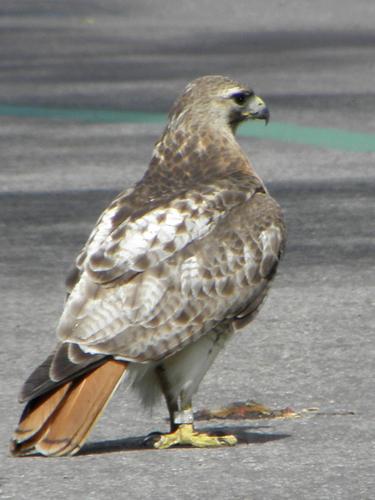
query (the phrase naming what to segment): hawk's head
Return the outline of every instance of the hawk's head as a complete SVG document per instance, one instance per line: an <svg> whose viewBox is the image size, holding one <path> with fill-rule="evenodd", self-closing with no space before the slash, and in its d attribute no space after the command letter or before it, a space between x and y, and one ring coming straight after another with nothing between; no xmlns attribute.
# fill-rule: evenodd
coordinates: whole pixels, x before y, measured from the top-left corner
<svg viewBox="0 0 375 500"><path fill-rule="evenodd" d="M262 99L254 94L253 90L229 78L221 76L212 75L202 77L195 80L188 85L182 95L175 103L171 110L170 117L171 121L180 124L182 120L188 120L192 126L212 125L220 127L229 125L234 131L238 124L247 119L261 119L268 123L270 114L266 105Z"/></svg>

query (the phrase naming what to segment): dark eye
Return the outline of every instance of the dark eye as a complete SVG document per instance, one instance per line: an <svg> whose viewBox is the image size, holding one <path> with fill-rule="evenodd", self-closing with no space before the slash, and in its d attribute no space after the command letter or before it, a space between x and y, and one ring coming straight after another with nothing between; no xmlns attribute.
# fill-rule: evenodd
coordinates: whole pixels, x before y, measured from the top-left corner
<svg viewBox="0 0 375 500"><path fill-rule="evenodd" d="M251 94L249 93L251 92L239 92L235 94L234 94L231 96L234 101L237 105L243 105L247 101Z"/></svg>

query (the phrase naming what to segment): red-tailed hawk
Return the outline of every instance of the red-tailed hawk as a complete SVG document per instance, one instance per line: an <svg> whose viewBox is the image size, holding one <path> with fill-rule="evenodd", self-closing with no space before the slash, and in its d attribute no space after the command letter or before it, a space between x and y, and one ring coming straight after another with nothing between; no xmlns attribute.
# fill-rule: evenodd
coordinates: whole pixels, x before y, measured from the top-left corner
<svg viewBox="0 0 375 500"><path fill-rule="evenodd" d="M262 303L274 274L284 245L285 231L280 208L270 195L233 135L237 126L246 119L269 119L269 113L265 104L251 89L223 76L205 76L190 83L172 108L166 128L155 147L148 170L135 187L120 194L102 214L77 260L75 269L68 281L68 297L57 329L58 343L52 354L32 374L23 386L20 398L26 406L13 437L12 448L13 455L71 455L78 452L112 395L125 376L147 404L152 404L162 393L167 401L172 432L160 436L153 445L158 449L178 444L188 444L199 447L236 444L235 436L215 436L197 432L193 426L192 398L207 370L233 333L251 320Z"/></svg>

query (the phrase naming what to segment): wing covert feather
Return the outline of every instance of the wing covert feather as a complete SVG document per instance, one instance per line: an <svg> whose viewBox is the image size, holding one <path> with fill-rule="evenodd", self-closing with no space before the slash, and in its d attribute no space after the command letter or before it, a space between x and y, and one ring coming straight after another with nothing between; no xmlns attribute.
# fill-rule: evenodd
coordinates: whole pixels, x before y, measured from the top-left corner
<svg viewBox="0 0 375 500"><path fill-rule="evenodd" d="M116 212L111 209L101 220L93 238L87 247L85 260L82 265L92 281L104 285L122 277L129 280L136 274L154 266L167 259L193 241L201 238L210 232L220 218L225 217L228 212L251 197L256 187L247 192L244 188L236 190L226 182L222 181L212 185L205 186L204 191L193 189L178 196L167 202L163 202L135 219L131 217L116 225ZM110 230L111 220L115 222Z"/></svg>
<svg viewBox="0 0 375 500"><path fill-rule="evenodd" d="M175 351L199 337L225 318L233 318L261 293L268 281L267 272L273 258L278 259L281 238L272 235L282 231L276 227L269 234L258 220L255 233L251 234L248 221L252 216L252 201L255 191L245 193L216 188L208 194L175 199L166 207L155 209L139 219L128 221L109 269L102 265L95 268L89 254L85 259L81 278L68 300L58 330L61 339L79 343L84 352L112 354L125 359L143 361L159 358ZM114 239L109 234L101 248L102 255L109 255ZM148 256L147 267L136 266L140 255ZM110 282L105 281L103 273L112 273ZM271 199L265 192L254 196ZM156 222L162 217L160 228ZM185 230L178 231L182 223Z"/></svg>

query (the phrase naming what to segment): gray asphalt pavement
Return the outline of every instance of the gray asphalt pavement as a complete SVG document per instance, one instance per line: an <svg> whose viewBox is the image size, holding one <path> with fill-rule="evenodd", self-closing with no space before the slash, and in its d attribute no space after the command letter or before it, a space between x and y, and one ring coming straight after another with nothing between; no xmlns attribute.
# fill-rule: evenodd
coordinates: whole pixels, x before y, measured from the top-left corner
<svg viewBox="0 0 375 500"><path fill-rule="evenodd" d="M1 341L0 498L23 499L289 499L371 499L375 497L374 308L375 155L249 138L239 138L261 176L284 209L288 227L288 248L270 295L257 320L237 336L208 373L195 400L196 409L213 408L235 401L253 399L275 408L320 409L298 419L199 423L200 427L227 427L239 435L241 444L233 448L152 450L140 448L141 439L153 430L167 430L165 406L159 405L150 416L133 395L120 388L79 456L59 459L11 458L6 447L21 410L16 397L23 380L54 345L54 331L64 300L64 277L101 210L123 188L131 185L143 174L162 124L88 123L42 117L15 118L3 115L0 121L0 286ZM67 0L63 2L2 0L0 7L0 113L3 105L88 109L115 109L165 112L187 82L203 74L225 74L250 83L269 105L273 120L317 127L332 127L375 134L375 2L345 0L196 1L187 2L132 0Z"/></svg>

